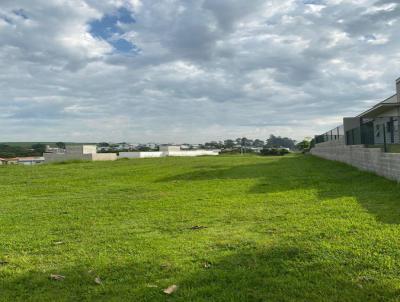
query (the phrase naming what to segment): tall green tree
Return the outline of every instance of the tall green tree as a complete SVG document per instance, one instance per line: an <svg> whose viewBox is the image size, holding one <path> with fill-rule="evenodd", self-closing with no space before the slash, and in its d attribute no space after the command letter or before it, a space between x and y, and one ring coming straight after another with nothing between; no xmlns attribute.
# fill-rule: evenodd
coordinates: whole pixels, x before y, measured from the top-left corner
<svg viewBox="0 0 400 302"><path fill-rule="evenodd" d="M31 147L33 151L39 155L42 155L46 150L46 145L39 143L35 144L34 143Z"/></svg>
<svg viewBox="0 0 400 302"><path fill-rule="evenodd" d="M66 148L66 144L63 142L58 142L55 144L57 148L64 149Z"/></svg>
<svg viewBox="0 0 400 302"><path fill-rule="evenodd" d="M271 134L269 138L267 140L266 147L271 148L278 148L283 147L293 149L295 148L296 141L287 137L282 137Z"/></svg>

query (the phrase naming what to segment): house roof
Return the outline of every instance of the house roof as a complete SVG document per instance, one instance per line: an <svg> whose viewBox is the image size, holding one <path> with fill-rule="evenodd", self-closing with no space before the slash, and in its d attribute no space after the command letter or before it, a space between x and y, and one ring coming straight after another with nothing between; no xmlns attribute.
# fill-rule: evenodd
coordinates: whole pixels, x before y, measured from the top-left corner
<svg viewBox="0 0 400 302"><path fill-rule="evenodd" d="M358 115L357 117L370 117L370 118L379 116L382 113L388 110L389 109L400 107L400 103L398 102L397 101L397 94L394 95L377 104L371 108Z"/></svg>

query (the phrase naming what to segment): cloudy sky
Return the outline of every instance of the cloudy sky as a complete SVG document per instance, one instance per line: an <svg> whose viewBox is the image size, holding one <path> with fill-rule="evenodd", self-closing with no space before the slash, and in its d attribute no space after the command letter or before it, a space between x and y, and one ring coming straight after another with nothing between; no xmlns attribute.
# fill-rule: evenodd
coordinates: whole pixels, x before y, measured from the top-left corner
<svg viewBox="0 0 400 302"><path fill-rule="evenodd" d="M395 93L395 79L400 77L400 6L397 0L117 0L0 0L0 141L65 141L196 142L242 136L266 138L272 133L300 139L327 130L339 124L342 116L350 116Z"/></svg>

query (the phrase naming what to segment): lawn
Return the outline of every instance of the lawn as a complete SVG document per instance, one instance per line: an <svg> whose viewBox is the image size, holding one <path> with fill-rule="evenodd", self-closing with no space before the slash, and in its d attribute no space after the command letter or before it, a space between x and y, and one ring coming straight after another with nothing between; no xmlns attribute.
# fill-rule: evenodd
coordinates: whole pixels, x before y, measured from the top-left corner
<svg viewBox="0 0 400 302"><path fill-rule="evenodd" d="M299 155L283 157L233 156L219 157L139 159L113 162L60 164L31 167L12 166L0 168L0 301L342 301L400 301L400 187L396 183L339 163ZM178 286L177 292L167 295L162 290L173 284ZM66 279L58 281L50 279L51 274L63 275Z"/></svg>

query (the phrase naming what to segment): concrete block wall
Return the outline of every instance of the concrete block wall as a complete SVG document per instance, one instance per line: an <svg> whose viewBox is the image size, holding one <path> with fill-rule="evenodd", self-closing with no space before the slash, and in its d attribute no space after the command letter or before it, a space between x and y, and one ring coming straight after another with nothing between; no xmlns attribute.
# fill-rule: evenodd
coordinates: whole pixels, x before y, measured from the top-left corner
<svg viewBox="0 0 400 302"><path fill-rule="evenodd" d="M367 148L362 145L357 145L349 146L345 145L343 140L339 141L334 141L317 144L311 151L311 154L325 159L343 162L358 168L362 170L374 172L379 175L393 180L400 181L400 154L396 153L386 153L380 148Z"/></svg>
<svg viewBox="0 0 400 302"><path fill-rule="evenodd" d="M92 159L92 154L88 154L70 153L61 154L55 153L44 153L44 162L47 163L61 162L65 161L76 160L80 160L91 161Z"/></svg>

